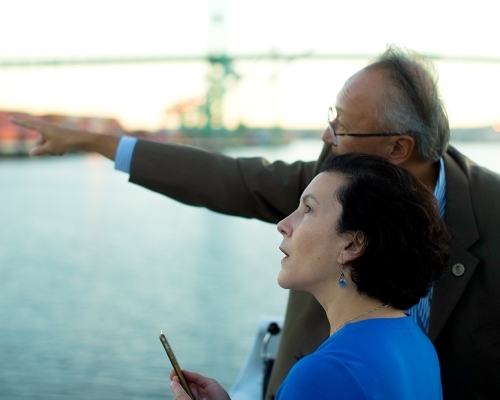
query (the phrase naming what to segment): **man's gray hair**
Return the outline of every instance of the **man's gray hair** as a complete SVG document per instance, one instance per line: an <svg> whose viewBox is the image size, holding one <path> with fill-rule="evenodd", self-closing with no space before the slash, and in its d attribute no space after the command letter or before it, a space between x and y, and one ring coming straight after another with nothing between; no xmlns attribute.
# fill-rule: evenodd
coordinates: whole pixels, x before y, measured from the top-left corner
<svg viewBox="0 0 500 400"><path fill-rule="evenodd" d="M429 61L416 53L404 51L397 47L391 45L379 58L365 68L369 70L382 70L387 74L390 84L389 89L378 108L377 115L379 126L382 132L396 132L412 136L416 143L416 150L421 157L426 160L437 161L445 152L449 143L450 132L447 114L438 89L433 64Z"/></svg>

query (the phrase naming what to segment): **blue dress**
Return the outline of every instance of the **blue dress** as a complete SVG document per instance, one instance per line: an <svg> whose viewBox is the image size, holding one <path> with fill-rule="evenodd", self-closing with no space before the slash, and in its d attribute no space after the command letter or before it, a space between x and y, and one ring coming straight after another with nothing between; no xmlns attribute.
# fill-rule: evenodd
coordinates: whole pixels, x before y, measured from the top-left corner
<svg viewBox="0 0 500 400"><path fill-rule="evenodd" d="M434 347L428 338L409 316L401 318L387 318L369 319L347 324L340 330L325 341L314 353L303 358L293 367L278 391L276 400L298 399L303 400L313 399L346 400L370 399L399 400L442 400L439 362Z"/></svg>

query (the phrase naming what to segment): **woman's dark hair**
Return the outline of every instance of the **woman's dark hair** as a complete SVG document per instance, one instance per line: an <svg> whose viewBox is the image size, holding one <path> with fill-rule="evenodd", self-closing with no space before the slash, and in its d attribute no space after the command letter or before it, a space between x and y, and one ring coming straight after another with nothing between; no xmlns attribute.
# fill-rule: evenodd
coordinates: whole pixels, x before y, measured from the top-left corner
<svg viewBox="0 0 500 400"><path fill-rule="evenodd" d="M433 282L439 279L447 266L450 253L449 247L450 237L439 215L439 206L433 194L419 180L406 170L393 164L379 156L351 153L330 158L323 164L322 171L341 175L347 182L334 193L343 208L337 227L338 234L361 232L364 236L364 250L360 256L348 264L353 282L357 285L358 292L380 300L402 310L410 308L426 295Z"/></svg>

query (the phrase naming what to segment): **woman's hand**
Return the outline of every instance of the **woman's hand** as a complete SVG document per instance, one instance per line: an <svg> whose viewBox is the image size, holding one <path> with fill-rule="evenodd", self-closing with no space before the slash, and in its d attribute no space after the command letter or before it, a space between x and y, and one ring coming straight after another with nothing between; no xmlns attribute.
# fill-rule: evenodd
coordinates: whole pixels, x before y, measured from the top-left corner
<svg viewBox="0 0 500 400"><path fill-rule="evenodd" d="M194 400L231 400L228 394L216 380L204 376L197 373L191 372L186 370L182 370L185 377L195 398ZM191 400L180 384L177 375L173 369L170 374L170 377L172 381L171 386L173 392L177 400Z"/></svg>

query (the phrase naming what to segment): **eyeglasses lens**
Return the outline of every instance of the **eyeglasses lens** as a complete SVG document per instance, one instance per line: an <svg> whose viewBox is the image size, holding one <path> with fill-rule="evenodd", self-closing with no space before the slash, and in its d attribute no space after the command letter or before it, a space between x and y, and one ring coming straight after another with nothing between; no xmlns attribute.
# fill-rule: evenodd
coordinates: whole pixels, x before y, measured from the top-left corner
<svg viewBox="0 0 500 400"><path fill-rule="evenodd" d="M333 122L335 118L335 113L331 106L328 110L328 120L331 124Z"/></svg>
<svg viewBox="0 0 500 400"><path fill-rule="evenodd" d="M336 134L335 129L333 125L333 122L336 116L334 111L332 107L331 106L328 110L328 120L330 133L332 137L334 146L338 145L338 138Z"/></svg>

